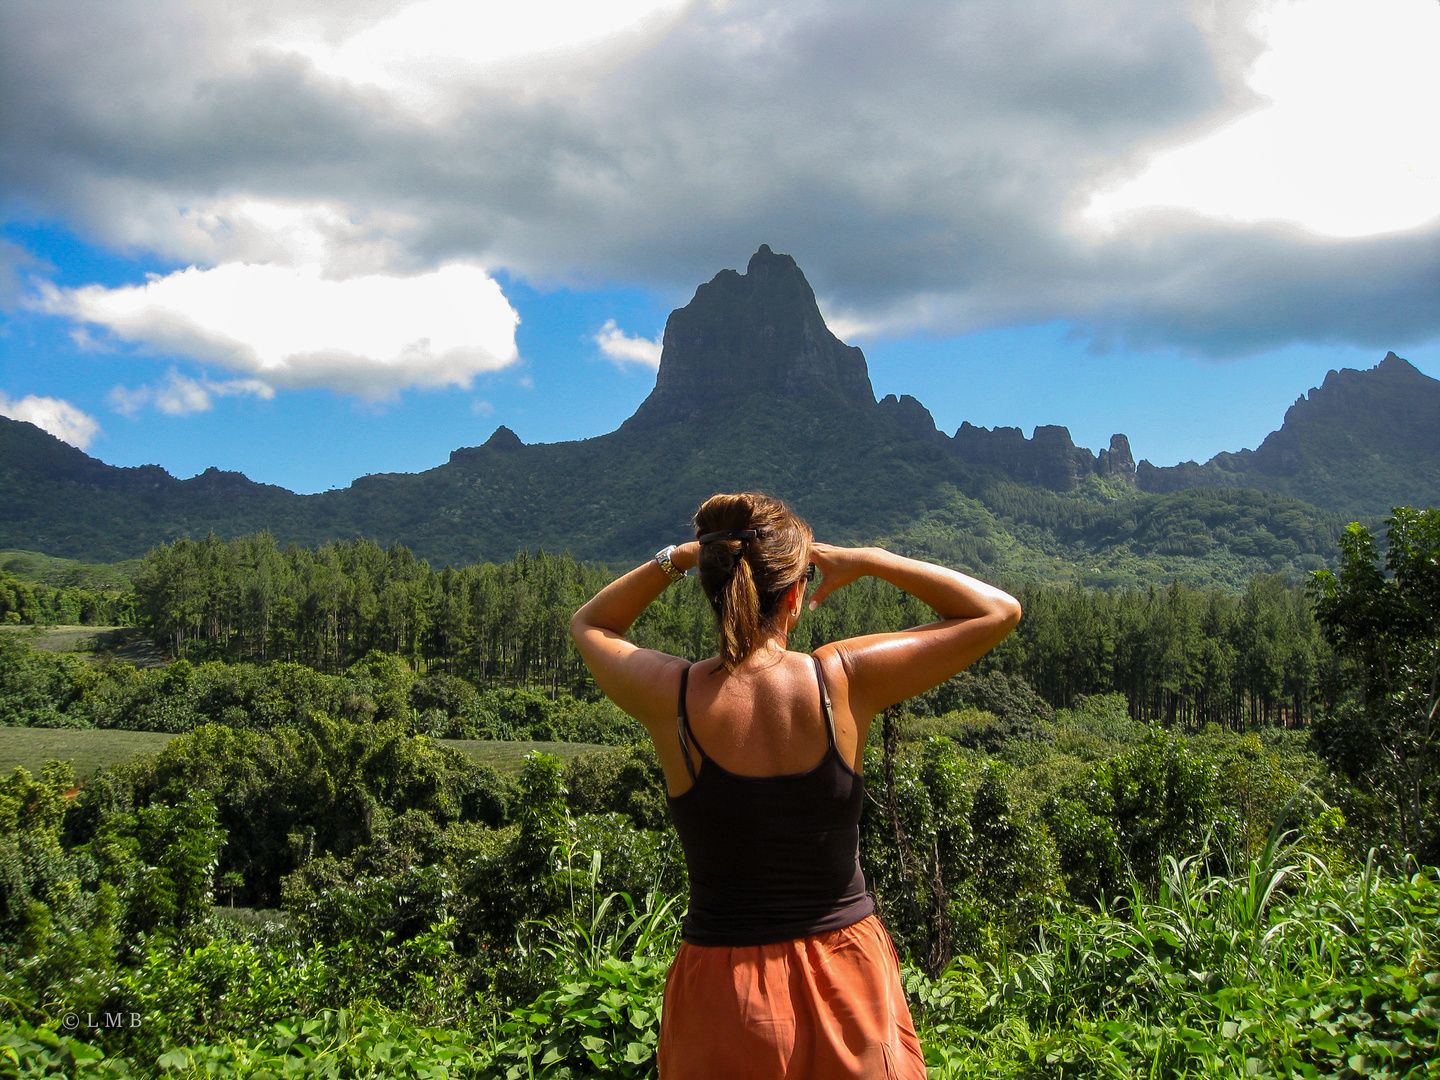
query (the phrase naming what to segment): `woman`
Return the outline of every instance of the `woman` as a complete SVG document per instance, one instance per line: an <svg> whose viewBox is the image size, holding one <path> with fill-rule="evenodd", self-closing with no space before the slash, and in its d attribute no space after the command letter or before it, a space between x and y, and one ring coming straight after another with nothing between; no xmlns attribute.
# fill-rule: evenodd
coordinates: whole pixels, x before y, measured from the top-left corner
<svg viewBox="0 0 1440 1080"><path fill-rule="evenodd" d="M863 751L874 715L951 677L995 646L1017 623L1022 612L1014 597L965 575L878 549L847 549L814 542L809 528L776 499L749 493L710 497L695 515L696 541L671 547L602 590L572 618L572 635L596 682L614 702L648 728L664 771L671 810L685 853L692 894L681 947L667 977L659 1049L661 1080L739 1080L925 1077L924 1063L901 988L895 949L876 917L857 858ZM786 649L815 569L823 575L809 606L867 574L885 580L932 606L942 620L897 633L871 635L824 645L811 657ZM720 656L696 663L633 645L622 635L667 586L695 567L719 623Z"/></svg>

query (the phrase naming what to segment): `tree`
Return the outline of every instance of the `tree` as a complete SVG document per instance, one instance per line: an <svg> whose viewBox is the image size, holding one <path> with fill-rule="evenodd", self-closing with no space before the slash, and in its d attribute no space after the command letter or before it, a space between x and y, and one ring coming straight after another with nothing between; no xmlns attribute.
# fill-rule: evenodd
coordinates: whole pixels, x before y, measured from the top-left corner
<svg viewBox="0 0 1440 1080"><path fill-rule="evenodd" d="M1404 848L1430 864L1440 859L1440 750L1437 746L1437 710L1440 706L1440 510L1401 507L1387 521L1388 550L1382 562L1379 548L1368 527L1351 523L1341 541L1341 565L1338 572L1317 571L1311 585L1322 630L1348 669L1353 696L1332 709L1317 728L1317 739L1326 757L1358 784L1374 788L1393 814L1397 838Z"/></svg>

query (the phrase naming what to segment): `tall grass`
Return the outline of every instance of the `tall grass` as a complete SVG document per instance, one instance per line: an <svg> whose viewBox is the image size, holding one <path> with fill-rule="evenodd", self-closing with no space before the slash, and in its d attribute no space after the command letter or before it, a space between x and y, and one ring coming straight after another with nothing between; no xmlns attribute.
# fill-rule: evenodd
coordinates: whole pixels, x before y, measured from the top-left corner
<svg viewBox="0 0 1440 1080"><path fill-rule="evenodd" d="M1139 891L1096 912L1057 910L1029 953L986 966L963 958L935 981L907 972L907 982L934 1077L1420 1077L1440 1076L1437 1023L1440 1018L1440 894L1435 869L1411 866L1405 874L1385 874L1371 858L1362 872L1337 876L1320 860L1273 843L1236 874L1213 873L1202 856L1166 860L1159 887L1152 896Z"/></svg>

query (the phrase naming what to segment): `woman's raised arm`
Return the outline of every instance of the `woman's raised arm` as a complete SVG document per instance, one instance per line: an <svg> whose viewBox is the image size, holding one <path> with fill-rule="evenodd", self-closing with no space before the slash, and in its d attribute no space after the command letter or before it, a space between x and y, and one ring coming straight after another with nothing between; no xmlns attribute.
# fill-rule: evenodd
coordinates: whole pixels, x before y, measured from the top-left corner
<svg viewBox="0 0 1440 1080"><path fill-rule="evenodd" d="M640 648L623 636L638 617L672 583L656 561L651 560L609 584L575 613L570 622L571 634L582 657L600 688L615 704L649 728L653 725L674 725L680 671L687 661L661 652ZM694 541L674 547L670 557L674 567L683 572L695 567L700 546Z"/></svg>
<svg viewBox="0 0 1440 1080"><path fill-rule="evenodd" d="M865 725L881 710L940 684L974 662L1000 642L1020 622L1021 605L1005 591L945 567L901 556L878 548L844 548L817 543L811 545L811 557L823 576L810 602L812 609L837 589L867 575L889 582L932 607L942 620L896 633L870 635L841 641L823 648L836 653L847 676L849 707L857 722Z"/></svg>

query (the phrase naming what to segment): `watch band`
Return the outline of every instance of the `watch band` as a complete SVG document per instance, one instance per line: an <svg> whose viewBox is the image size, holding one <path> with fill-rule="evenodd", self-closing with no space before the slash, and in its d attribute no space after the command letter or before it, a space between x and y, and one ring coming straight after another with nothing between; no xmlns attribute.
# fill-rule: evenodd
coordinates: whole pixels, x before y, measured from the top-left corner
<svg viewBox="0 0 1440 1080"><path fill-rule="evenodd" d="M670 557L675 549L676 545L670 545L657 552L654 558L656 562L667 576L671 582L678 582L685 577L684 572L675 567Z"/></svg>

